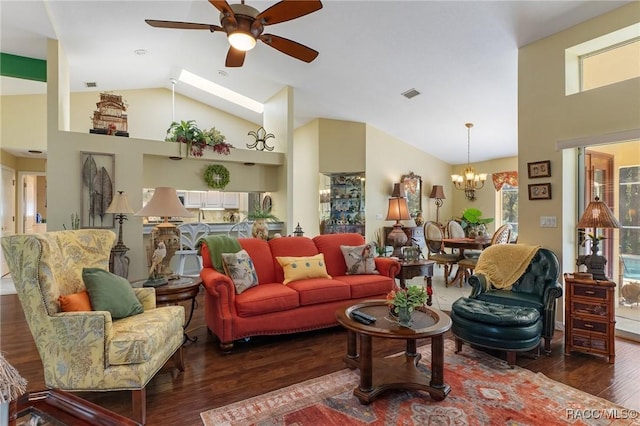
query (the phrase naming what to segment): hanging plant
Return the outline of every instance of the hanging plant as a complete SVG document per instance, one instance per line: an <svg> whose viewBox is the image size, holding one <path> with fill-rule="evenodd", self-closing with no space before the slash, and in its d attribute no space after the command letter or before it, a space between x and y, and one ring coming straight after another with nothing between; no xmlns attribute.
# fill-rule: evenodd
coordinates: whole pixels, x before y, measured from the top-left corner
<svg viewBox="0 0 640 426"><path fill-rule="evenodd" d="M205 182L207 183L208 187L215 189L224 189L230 180L230 174L227 168L221 165L210 165L205 169L204 178Z"/></svg>

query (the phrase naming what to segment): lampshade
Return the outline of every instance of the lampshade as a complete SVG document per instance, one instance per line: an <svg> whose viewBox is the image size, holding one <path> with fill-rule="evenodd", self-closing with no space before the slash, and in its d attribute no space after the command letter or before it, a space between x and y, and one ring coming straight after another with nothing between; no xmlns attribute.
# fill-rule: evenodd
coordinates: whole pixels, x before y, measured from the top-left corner
<svg viewBox="0 0 640 426"><path fill-rule="evenodd" d="M113 198L111 203L107 209L105 213L120 214L125 214L134 213L134 210L130 206L128 202L128 198L124 191L118 191L117 195Z"/></svg>
<svg viewBox="0 0 640 426"><path fill-rule="evenodd" d="M256 39L252 35L247 33L243 31L238 30L228 35L228 40L232 47L238 50L242 51L246 51L250 50L254 48L256 44Z"/></svg>
<svg viewBox="0 0 640 426"><path fill-rule="evenodd" d="M406 192L404 186L404 184L400 183L394 183L393 193L392 191L391 197L396 198L406 197Z"/></svg>
<svg viewBox="0 0 640 426"><path fill-rule="evenodd" d="M590 202L577 225L577 228L619 228L620 224L609 208L604 202L600 201L596 196L594 201Z"/></svg>
<svg viewBox="0 0 640 426"><path fill-rule="evenodd" d="M386 220L394 220L398 221L403 220L407 220L411 217L408 210L407 199L402 197L396 198L394 197L389 199L388 211L387 215Z"/></svg>
<svg viewBox="0 0 640 426"><path fill-rule="evenodd" d="M175 188L167 187L156 187L150 201L140 210L133 215L138 216L156 216L168 218L169 217L192 217L193 215L183 206L178 197Z"/></svg>
<svg viewBox="0 0 640 426"><path fill-rule="evenodd" d="M434 199L444 199L446 198L443 190L443 186L441 185L433 185L432 188L429 198Z"/></svg>

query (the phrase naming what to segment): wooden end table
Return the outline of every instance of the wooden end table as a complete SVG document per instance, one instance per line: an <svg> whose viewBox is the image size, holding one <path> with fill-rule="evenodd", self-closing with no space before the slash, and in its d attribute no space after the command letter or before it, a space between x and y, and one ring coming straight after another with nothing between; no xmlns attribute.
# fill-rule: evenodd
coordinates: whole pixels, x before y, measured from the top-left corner
<svg viewBox="0 0 640 426"><path fill-rule="evenodd" d="M336 316L338 322L347 329L347 353L345 360L347 368L360 368L360 385L354 389L354 395L364 404L368 404L384 391L391 389L400 389L423 390L429 393L432 398L437 401L443 400L450 391L450 386L444 383L444 335L451 327L451 318L443 312L432 308L425 308L420 311L414 311L414 323L412 328L401 327L397 322L385 319L388 315L388 306L384 300L370 300L345 308L338 309ZM384 358L373 358L372 337L376 337L406 340L406 350L404 356ZM416 349L416 340L431 337L431 375L418 369L418 363L421 358ZM350 313L356 309L377 317L376 323L365 325L351 319ZM356 344L359 343L360 354Z"/></svg>
<svg viewBox="0 0 640 426"><path fill-rule="evenodd" d="M434 272L435 261L420 259L419 260L408 262L400 260L401 268L396 277L399 278L401 288L406 288L406 280L420 276L425 276L428 297L427 302L428 307L432 305L432 279Z"/></svg>
<svg viewBox="0 0 640 426"><path fill-rule="evenodd" d="M159 306L176 305L183 301L191 301L191 308L186 322L184 326L184 339L183 344L188 341L193 342L197 341L198 336L189 337L186 331L192 319L194 311L197 306L197 302L196 298L199 292L202 281L200 277L190 277L182 276L177 279L171 280L166 284L161 286L155 287L156 304ZM140 280L132 282L132 287L142 288L144 283L148 280Z"/></svg>

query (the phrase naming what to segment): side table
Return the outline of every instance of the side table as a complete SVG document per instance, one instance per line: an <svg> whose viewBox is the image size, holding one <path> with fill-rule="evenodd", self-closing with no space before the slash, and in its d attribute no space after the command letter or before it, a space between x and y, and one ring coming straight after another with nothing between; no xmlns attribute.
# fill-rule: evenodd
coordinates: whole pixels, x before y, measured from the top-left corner
<svg viewBox="0 0 640 426"><path fill-rule="evenodd" d="M191 301L191 308L186 322L184 326L184 344L188 341L193 342L197 341L198 336L190 337L187 335L186 331L192 319L194 311L197 306L197 302L196 298L199 292L202 281L199 277L190 277L182 276L175 280L171 280L166 284L161 286L155 287L156 304L160 306L172 305L176 305L180 302L185 301ZM133 287L141 288L147 279L132 282Z"/></svg>
<svg viewBox="0 0 640 426"><path fill-rule="evenodd" d="M420 259L419 260L408 262L400 260L401 268L396 277L400 279L400 288L406 288L406 280L423 275L425 278L428 297L427 302L428 307L432 305L432 277L433 277L435 261Z"/></svg>

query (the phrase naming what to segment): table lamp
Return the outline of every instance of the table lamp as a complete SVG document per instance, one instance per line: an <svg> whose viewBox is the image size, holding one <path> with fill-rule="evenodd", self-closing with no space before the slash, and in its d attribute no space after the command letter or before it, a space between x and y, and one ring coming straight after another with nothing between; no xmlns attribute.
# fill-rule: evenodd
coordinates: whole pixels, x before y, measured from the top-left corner
<svg viewBox="0 0 640 426"><path fill-rule="evenodd" d="M111 250L109 265L110 272L123 277L128 278L129 260L125 253L130 249L123 243L122 234L122 225L124 220L128 220L126 214L134 213L134 210L129 206L127 195L122 191L117 191L117 195L113 198L111 203L107 209L106 213L114 214L119 223L118 240L116 244Z"/></svg>
<svg viewBox="0 0 640 426"><path fill-rule="evenodd" d="M144 285L153 287L166 284L173 274L170 265L171 260L176 251L180 246L180 232L175 224L169 222L169 217L194 217L183 205L178 197L175 188L167 187L156 187L151 199L142 209L135 213L135 216L158 216L163 218L163 222L157 224L152 231L151 236L151 244L149 248L149 279Z"/></svg>
<svg viewBox="0 0 640 426"><path fill-rule="evenodd" d="M593 228L593 238L591 238L591 254L580 258L579 261L587 267L587 272L592 274L594 280L608 280L604 269L607 261L605 257L598 255L599 238L597 234L597 228L619 228L620 224L606 204L595 197L594 201L590 202L577 225L577 229Z"/></svg>
<svg viewBox="0 0 640 426"><path fill-rule="evenodd" d="M435 201L436 207L436 223L440 224L439 223L439 209L443 204L443 199L445 199L445 197L442 185L433 185L432 188L429 198L437 200Z"/></svg>
<svg viewBox="0 0 640 426"><path fill-rule="evenodd" d="M399 197L392 197L389 199L388 210L386 220L394 220L396 221L391 232L387 235L387 244L391 245L394 249L392 255L398 258L403 258L402 247L408 242L408 237L402 228L401 220L407 220L411 218L408 210L407 199L401 196ZM400 184L394 184L394 196L396 193L396 189L395 185L400 186ZM398 193L402 192L398 187Z"/></svg>

